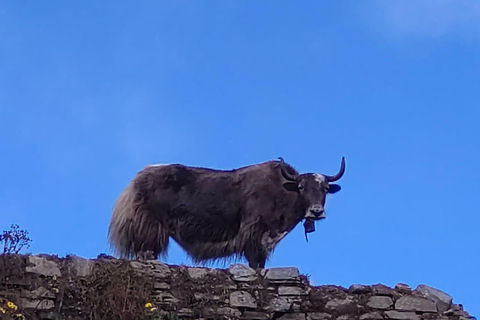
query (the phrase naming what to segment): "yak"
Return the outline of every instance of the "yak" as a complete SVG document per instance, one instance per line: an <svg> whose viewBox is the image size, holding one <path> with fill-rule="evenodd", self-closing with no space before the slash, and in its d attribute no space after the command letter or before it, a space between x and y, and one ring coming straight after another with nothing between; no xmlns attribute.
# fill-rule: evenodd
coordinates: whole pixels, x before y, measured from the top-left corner
<svg viewBox="0 0 480 320"><path fill-rule="evenodd" d="M325 218L325 202L326 194L334 194L342 188L338 185L331 183L340 179L345 173L345 160L343 156L339 172L332 176L315 173L300 174L280 156L279 160L273 160L232 170L219 170L175 164L146 166L134 177L115 202L108 232L109 241L117 255L126 258L142 259L147 252L154 259L166 255L170 238L177 242L196 263L226 259L230 257L246 258L251 268L263 268L273 249L303 219L306 233L314 231L314 222Z"/></svg>

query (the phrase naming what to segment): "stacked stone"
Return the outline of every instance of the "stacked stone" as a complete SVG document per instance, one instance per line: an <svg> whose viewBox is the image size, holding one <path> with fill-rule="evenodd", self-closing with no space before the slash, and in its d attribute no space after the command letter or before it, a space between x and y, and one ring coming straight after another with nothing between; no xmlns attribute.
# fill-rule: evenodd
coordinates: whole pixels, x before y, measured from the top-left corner
<svg viewBox="0 0 480 320"><path fill-rule="evenodd" d="M460 305L452 303L452 298L446 293L425 285L420 285L414 291L407 284L397 284L394 289L380 284L371 286L353 285L348 289L337 286L311 286L306 277L300 274L298 268L276 268L256 270L240 264L235 264L226 269L214 269L167 265L160 262L151 261L131 261L124 266L136 273L147 275L153 282L151 297L149 302L160 315L164 312L177 315L180 319L248 319L257 320L270 319L293 320L346 320L350 319L371 320L389 319L398 320L463 320L474 319ZM111 263L120 260L103 258L88 260L73 256L62 259L52 256L41 255L39 256L18 256L18 261L23 261L19 266L19 271L7 278L10 291L1 291L4 284L0 284L0 297L10 299L12 284L18 291L16 302L22 310L26 310L32 319L57 319L68 310L69 314L80 308L61 298L62 293L55 285L59 279L86 278L90 277L95 266ZM81 319L81 314L73 316L77 319Z"/></svg>

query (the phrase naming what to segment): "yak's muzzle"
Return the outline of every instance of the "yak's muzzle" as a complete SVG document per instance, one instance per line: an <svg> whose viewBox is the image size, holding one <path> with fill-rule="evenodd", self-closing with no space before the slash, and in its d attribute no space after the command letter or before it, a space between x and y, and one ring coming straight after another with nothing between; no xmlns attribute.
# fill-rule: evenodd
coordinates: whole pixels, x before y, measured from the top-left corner
<svg viewBox="0 0 480 320"><path fill-rule="evenodd" d="M308 208L308 209L305 216L306 219L318 220L327 218L326 217L324 207L320 205L313 205Z"/></svg>

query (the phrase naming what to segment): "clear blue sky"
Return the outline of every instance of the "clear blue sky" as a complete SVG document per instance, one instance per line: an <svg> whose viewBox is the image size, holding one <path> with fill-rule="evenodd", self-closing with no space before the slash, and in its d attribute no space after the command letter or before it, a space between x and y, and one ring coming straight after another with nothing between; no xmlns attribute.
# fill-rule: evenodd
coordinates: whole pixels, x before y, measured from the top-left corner
<svg viewBox="0 0 480 320"><path fill-rule="evenodd" d="M179 163L223 169L228 169L283 157L301 172L335 173L345 155L348 169L341 183L343 190L327 199L327 219L317 224L317 230L306 244L301 224L281 243L266 266L298 266L302 273L310 274L314 283L343 285L383 283L392 286L401 281L414 287L422 282L448 292L472 314L480 315L478 296L480 261L479 163L480 153L480 6L477 0L353 1L67 1L1 1L0 7L0 230L8 229L13 222L28 230L33 240L31 252L63 255L71 253L90 258L109 251L106 235L113 203L121 191L140 168L151 163ZM175 244L167 262L173 264L192 263Z"/></svg>

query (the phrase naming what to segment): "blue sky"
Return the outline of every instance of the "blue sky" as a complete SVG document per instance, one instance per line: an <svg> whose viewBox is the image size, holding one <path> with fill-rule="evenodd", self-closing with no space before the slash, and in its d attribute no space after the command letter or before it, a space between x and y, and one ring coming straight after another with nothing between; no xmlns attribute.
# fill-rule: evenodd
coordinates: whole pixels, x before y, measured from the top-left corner
<svg viewBox="0 0 480 320"><path fill-rule="evenodd" d="M352 283L395 285L398 281L414 286L424 283L448 292L472 314L480 315L478 300L480 249L478 195L480 191L479 146L480 3L473 0L357 1L142 1L57 1L41 2L1 1L0 6L0 165L0 230L8 230L12 222L31 232L33 253L70 254L91 257L110 250L106 238L112 205L123 188L144 165L155 163L179 163L223 169L230 169L282 157L302 172L335 173L344 155L348 163L342 191L327 198L327 219L317 224L317 231L305 242L301 224L280 243L267 266L297 266L317 284L335 284L348 287ZM192 264L182 251L173 244L167 262Z"/></svg>

